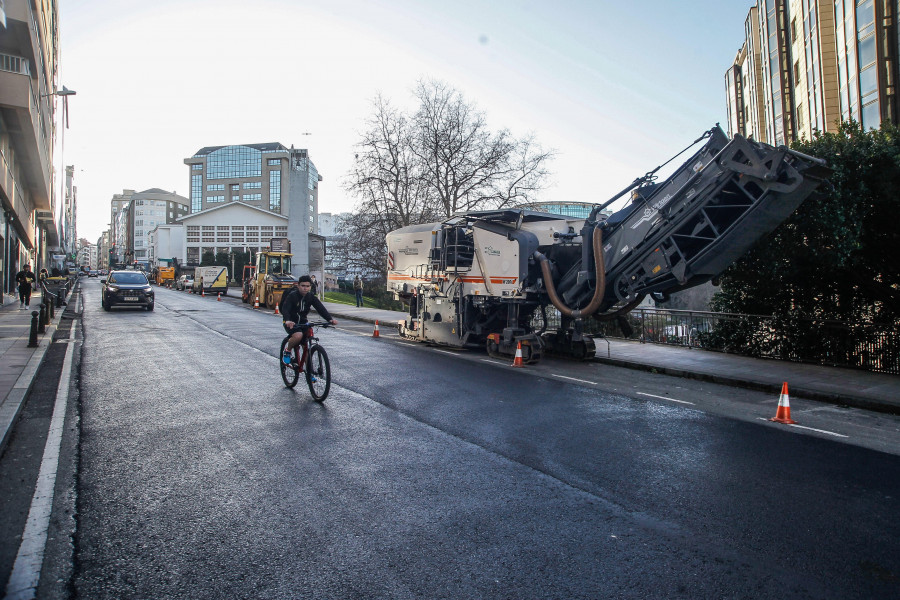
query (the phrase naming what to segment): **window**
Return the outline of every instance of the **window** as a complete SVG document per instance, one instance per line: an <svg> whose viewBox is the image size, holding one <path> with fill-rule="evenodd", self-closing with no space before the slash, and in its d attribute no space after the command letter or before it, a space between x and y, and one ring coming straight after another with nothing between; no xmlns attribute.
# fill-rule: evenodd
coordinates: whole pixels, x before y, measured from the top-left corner
<svg viewBox="0 0 900 600"><path fill-rule="evenodd" d="M225 184L208 184L206 188L208 192L209 191L223 191L225 188Z"/></svg>
<svg viewBox="0 0 900 600"><path fill-rule="evenodd" d="M858 63L861 69L869 65L875 62L876 56L875 35L873 34L859 42L858 55Z"/></svg>
<svg viewBox="0 0 900 600"><path fill-rule="evenodd" d="M877 70L875 65L871 65L860 72L860 93L862 98L865 99L872 94L878 92L877 81Z"/></svg>
<svg viewBox="0 0 900 600"><path fill-rule="evenodd" d="M243 201L247 202L250 201L261 201L261 194L244 194L242 197Z"/></svg>
<svg viewBox="0 0 900 600"><path fill-rule="evenodd" d="M260 189L261 187L261 182L257 181L255 182L246 182L243 184L243 188L246 189Z"/></svg>
<svg viewBox="0 0 900 600"><path fill-rule="evenodd" d="M878 100L875 101L863 106L862 110L861 119L862 125L865 130L872 129L878 129L881 123L880 106Z"/></svg>
<svg viewBox="0 0 900 600"><path fill-rule="evenodd" d="M280 166L281 160L279 159L268 159L266 163L270 166Z"/></svg>
<svg viewBox="0 0 900 600"><path fill-rule="evenodd" d="M214 151L207 157L207 179L219 179L245 177L261 177L261 151L247 146L228 146Z"/></svg>
<svg viewBox="0 0 900 600"><path fill-rule="evenodd" d="M269 172L269 210L280 213L281 211L281 170L274 170Z"/></svg>
<svg viewBox="0 0 900 600"><path fill-rule="evenodd" d="M192 175L191 180L191 212L200 212L202 209L202 175Z"/></svg>
<svg viewBox="0 0 900 600"><path fill-rule="evenodd" d="M207 197L207 202L210 203L215 203L224 202L225 198L223 195L218 195L216 196L211 196Z"/></svg>
<svg viewBox="0 0 900 600"><path fill-rule="evenodd" d="M191 169L194 171L200 171L204 168L203 167L202 163L195 163L191 165Z"/></svg>

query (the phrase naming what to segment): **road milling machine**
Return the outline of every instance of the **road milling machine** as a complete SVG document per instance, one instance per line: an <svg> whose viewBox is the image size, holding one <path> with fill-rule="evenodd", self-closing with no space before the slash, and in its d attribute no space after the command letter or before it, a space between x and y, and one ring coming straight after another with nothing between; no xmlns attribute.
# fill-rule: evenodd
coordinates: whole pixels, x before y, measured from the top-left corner
<svg viewBox="0 0 900 600"><path fill-rule="evenodd" d="M545 351L581 359L594 356L594 342L585 332L585 319L614 320L627 327L624 316L648 294L662 301L672 293L712 280L786 219L827 179L828 171L824 161L783 147L776 148L735 135L731 141L717 125L684 151L703 145L665 181L655 181L659 167L639 178L607 202L594 208L586 219L515 209L460 213L442 222L405 227L388 234L388 289L409 307L409 316L398 324L401 337L455 347L485 347L490 356L513 356L521 346L524 363L537 361ZM631 203L611 215L603 209L630 192ZM547 308L554 307L560 312L559 327L548 328Z"/></svg>

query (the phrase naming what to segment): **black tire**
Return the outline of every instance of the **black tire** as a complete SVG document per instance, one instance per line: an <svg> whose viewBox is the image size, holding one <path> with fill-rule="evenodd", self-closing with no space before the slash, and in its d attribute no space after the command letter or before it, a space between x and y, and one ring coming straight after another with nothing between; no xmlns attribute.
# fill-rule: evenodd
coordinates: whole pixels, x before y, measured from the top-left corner
<svg viewBox="0 0 900 600"><path fill-rule="evenodd" d="M110 305L108 301L104 299L103 301L102 299L102 306L105 311L110 311Z"/></svg>
<svg viewBox="0 0 900 600"><path fill-rule="evenodd" d="M285 337L281 344L278 359L280 367L281 375L286 387L291 388L295 387L299 379L299 368L295 366L293 360L291 365L285 365L282 359L285 347L289 338Z"/></svg>
<svg viewBox="0 0 900 600"><path fill-rule="evenodd" d="M308 358L305 372L308 386L313 399L318 402L323 402L326 398L330 390L331 377L329 360L326 351L321 347L317 345L311 348Z"/></svg>
<svg viewBox="0 0 900 600"><path fill-rule="evenodd" d="M155 304L151 304L147 306L146 305L146 310L149 311L153 311L155 306Z"/></svg>

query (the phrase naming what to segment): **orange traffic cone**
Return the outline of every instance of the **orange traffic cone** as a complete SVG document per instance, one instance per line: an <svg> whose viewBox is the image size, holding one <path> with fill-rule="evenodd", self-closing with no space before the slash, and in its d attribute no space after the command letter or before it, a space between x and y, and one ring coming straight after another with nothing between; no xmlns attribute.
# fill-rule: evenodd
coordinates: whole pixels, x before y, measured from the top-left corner
<svg viewBox="0 0 900 600"><path fill-rule="evenodd" d="M259 299L258 295L255 297L254 308L259 308Z"/></svg>
<svg viewBox="0 0 900 600"><path fill-rule="evenodd" d="M374 329L372 337L376 338L380 337L378 322L377 319L375 322Z"/></svg>
<svg viewBox="0 0 900 600"><path fill-rule="evenodd" d="M779 399L776 416L769 420L776 422L787 424L795 424L797 421L792 420L790 414L790 409L788 387L787 382L784 382Z"/></svg>
<svg viewBox="0 0 900 600"><path fill-rule="evenodd" d="M275 305L274 313L275 315L279 315L280 314L279 310L279 306L277 302Z"/></svg>
<svg viewBox="0 0 900 600"><path fill-rule="evenodd" d="M514 361L511 366L514 367L524 367L521 342L517 342L517 347L515 355Z"/></svg>
<svg viewBox="0 0 900 600"><path fill-rule="evenodd" d="M201 296L204 297L205 297L205 289L201 287Z"/></svg>
<svg viewBox="0 0 900 600"><path fill-rule="evenodd" d="M221 293L218 293L217 301L221 301Z"/></svg>

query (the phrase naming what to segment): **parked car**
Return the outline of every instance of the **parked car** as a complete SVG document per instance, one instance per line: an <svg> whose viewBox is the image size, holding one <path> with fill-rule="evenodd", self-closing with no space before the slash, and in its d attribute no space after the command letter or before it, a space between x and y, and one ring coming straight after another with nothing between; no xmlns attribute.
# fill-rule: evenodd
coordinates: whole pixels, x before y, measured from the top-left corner
<svg viewBox="0 0 900 600"><path fill-rule="evenodd" d="M140 271L131 271L118 270L110 272L102 284L102 306L107 312L114 306L119 305L140 306L151 312L154 308L154 293L145 274Z"/></svg>
<svg viewBox="0 0 900 600"><path fill-rule="evenodd" d="M99 271L99 275L103 277L107 276L108 274L108 270L104 269L102 269Z"/></svg>
<svg viewBox="0 0 900 600"><path fill-rule="evenodd" d="M186 290L191 288L193 284L193 275L183 275L178 278L175 284L175 288L179 290Z"/></svg>
<svg viewBox="0 0 900 600"><path fill-rule="evenodd" d="M99 271L97 270L90 270L88 274L89 277L98 277L99 275Z"/></svg>

